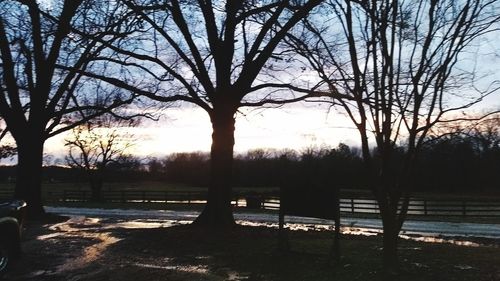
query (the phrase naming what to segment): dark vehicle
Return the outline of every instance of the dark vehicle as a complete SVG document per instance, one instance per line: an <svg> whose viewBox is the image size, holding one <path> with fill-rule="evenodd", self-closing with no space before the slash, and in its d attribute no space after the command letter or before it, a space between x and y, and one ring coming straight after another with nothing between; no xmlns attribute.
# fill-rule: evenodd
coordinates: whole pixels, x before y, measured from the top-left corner
<svg viewBox="0 0 500 281"><path fill-rule="evenodd" d="M12 260L20 256L21 250L21 234L24 215L24 210L26 206L25 202L21 200L10 200L8 201L0 201L0 276L4 274Z"/></svg>

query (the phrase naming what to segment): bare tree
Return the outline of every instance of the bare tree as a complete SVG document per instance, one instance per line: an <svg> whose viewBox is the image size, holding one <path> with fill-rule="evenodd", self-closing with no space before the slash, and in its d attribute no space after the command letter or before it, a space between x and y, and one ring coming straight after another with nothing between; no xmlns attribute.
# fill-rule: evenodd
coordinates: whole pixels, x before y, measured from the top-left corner
<svg viewBox="0 0 500 281"><path fill-rule="evenodd" d="M106 171L110 164L119 164L120 160L125 160L129 154L131 149L135 142L135 136L128 131L129 128L137 126L138 122L134 120L129 120L121 119L108 115L103 115L72 129L72 134L65 139L65 144L68 148L68 154L66 157L66 163L72 167L82 169L86 174L90 183L91 193L91 200L96 201L101 201L101 193Z"/></svg>
<svg viewBox="0 0 500 281"><path fill-rule="evenodd" d="M321 0L295 1L167 1L138 1L122 0L143 22L147 38L136 37L137 43L132 45L141 44L143 49L130 50L109 45L110 49L122 53L121 61L113 61L118 65L128 67L130 73L141 73L142 83L137 82L133 85L127 84L117 78L113 79L89 75L106 81L112 84L161 102L181 101L190 103L200 107L208 113L213 128L210 166L211 172L208 194L208 204L194 223L216 226L229 226L234 224L231 203L234 135L235 125L235 117L240 107L251 106L279 105L321 95L312 84L306 89L300 89L306 82L300 78L300 67L291 63L295 58L281 43L286 34L292 32L297 23L308 16L310 12L322 2Z"/></svg>
<svg viewBox="0 0 500 281"><path fill-rule="evenodd" d="M499 86L497 82L484 84L482 71L475 67L474 53L479 52L475 44L480 39L497 30L500 18L498 1L436 1L432 0L424 1L353 1L331 0L329 6L328 13L319 18L305 22L307 32L289 37L288 42L302 53L324 81L340 92L347 94L348 98L334 99L334 105L340 107L353 121L360 134L366 173L373 179L370 185L378 203L383 223L383 262L387 272L397 271L397 247L398 235L406 217L410 192L414 182L414 166L420 150L432 128L441 122L464 119L461 113L497 91ZM370 141L372 135L375 141Z"/></svg>
<svg viewBox="0 0 500 281"><path fill-rule="evenodd" d="M123 11L116 2L75 0L63 1L0 1L0 82L0 114L17 145L18 157L17 176L15 196L28 201L28 215L37 216L44 212L41 199L41 170L44 143L48 138L78 126L93 118L120 106L131 102L132 96L123 91L113 90L79 74L78 70L96 71L100 73L107 71L105 66L94 60L97 55L103 53L103 44L99 43L103 39L109 42L115 42L131 31L123 28L126 17L121 17ZM94 95L88 93L99 93Z"/></svg>
<svg viewBox="0 0 500 281"><path fill-rule="evenodd" d="M16 147L9 143L3 142L0 146L0 160L6 158L11 158L17 154L17 150ZM2 142L5 138L7 136L8 132L9 131L4 128L0 129L0 142Z"/></svg>
<svg viewBox="0 0 500 281"><path fill-rule="evenodd" d="M490 117L482 119L469 125L467 131L466 129L466 134L474 140L477 145L477 150L483 153L494 150L500 151L500 114L495 114Z"/></svg>

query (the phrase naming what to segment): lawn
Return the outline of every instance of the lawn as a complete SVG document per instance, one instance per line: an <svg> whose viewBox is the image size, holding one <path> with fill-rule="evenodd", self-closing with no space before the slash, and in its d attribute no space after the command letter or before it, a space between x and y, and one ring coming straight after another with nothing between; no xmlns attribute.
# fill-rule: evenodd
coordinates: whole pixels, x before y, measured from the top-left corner
<svg viewBox="0 0 500 281"><path fill-rule="evenodd" d="M382 280L381 267L381 236L372 237L345 235L342 240L343 255L340 262L333 262L329 257L332 233L325 231L294 231L289 233L292 249L288 251L278 251L277 246L277 230L264 227L239 226L225 231L209 230L187 225L155 228L125 227L124 222L114 219L78 219L59 222L29 223L23 246L25 253L23 259L11 270L9 280L162 280L281 280L285 281L302 280ZM393 280L500 280L500 250L498 241L488 241L488 245L472 247L400 240L401 273Z"/></svg>

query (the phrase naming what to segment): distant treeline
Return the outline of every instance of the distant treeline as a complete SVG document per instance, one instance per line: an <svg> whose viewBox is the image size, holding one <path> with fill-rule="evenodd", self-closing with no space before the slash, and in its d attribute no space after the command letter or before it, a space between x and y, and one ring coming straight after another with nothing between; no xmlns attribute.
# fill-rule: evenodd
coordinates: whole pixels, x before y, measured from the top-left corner
<svg viewBox="0 0 500 281"><path fill-rule="evenodd" d="M284 150L257 149L236 156L234 166L234 184L238 186L260 187L279 186L284 182L299 181L306 185L310 183L334 185L340 188L366 188L370 180L363 172L363 163L358 149L342 144L335 148L306 149L302 151ZM500 146L498 142L487 142L470 137L458 135L441 138L426 144L419 158L415 180L415 188L420 191L430 190L451 192L458 191L500 190ZM130 181L160 181L199 186L207 186L209 177L209 154L200 152L176 153L161 159L156 158L146 159L126 158L109 166L105 175L105 181L111 182ZM44 167L44 181L49 182L86 182L85 172L75 169L53 166ZM15 166L0 167L0 181L15 180ZM393 173L398 176L396 166Z"/></svg>

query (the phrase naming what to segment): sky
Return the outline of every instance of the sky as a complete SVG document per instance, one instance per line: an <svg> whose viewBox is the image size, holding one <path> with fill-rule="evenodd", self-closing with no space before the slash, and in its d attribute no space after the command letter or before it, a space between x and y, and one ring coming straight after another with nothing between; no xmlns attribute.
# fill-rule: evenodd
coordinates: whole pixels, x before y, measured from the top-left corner
<svg viewBox="0 0 500 281"><path fill-rule="evenodd" d="M243 109L236 119L235 144L235 153L243 153L249 150L261 148L280 149L293 149L298 151L311 147L336 147L340 142L355 146L358 141L357 132L347 118L340 114L328 110L327 106L316 104L295 104L279 108L257 109ZM130 153L140 157L160 157L177 152L191 152L198 151L209 152L211 143L211 125L207 113L201 109L194 107L186 108L171 108L164 111L159 121L146 120L138 127L125 129L137 139ZM51 155L55 158L63 158L68 149L63 145L66 134L62 134L47 140L44 153Z"/></svg>
<svg viewBox="0 0 500 281"><path fill-rule="evenodd" d="M348 118L334 109L328 111L328 106L315 103L297 103L278 108L256 109L247 109L243 108L236 118L235 145L235 154L244 153L253 149L263 148L276 149L293 149L299 151L309 148L336 147L340 142L352 146L357 146L359 142L359 135L352 123ZM138 128L126 128L127 132L133 135L135 139L134 145L130 152L134 155L140 157L155 157L160 158L173 153L180 152L210 151L212 129L208 114L200 108L189 106L190 107L170 108L165 110L158 121L148 120L143 122ZM64 139L68 135L62 134L47 140L45 148L45 153L53 156L52 161L58 158L62 160L67 153L67 149L64 145ZM476 108L477 112L495 108L500 109L500 92L484 101L480 107Z"/></svg>
<svg viewBox="0 0 500 281"><path fill-rule="evenodd" d="M359 136L351 121L345 116L334 110L328 110L328 105L316 103L306 103L302 102L288 105L278 108L242 108L236 119L235 144L235 153L237 154L260 148L301 150L313 147L336 147L340 142L352 146L357 146L359 142ZM159 121L148 120L143 122L138 128L126 128L128 133L132 133L136 139L135 144L130 151L133 155L141 158L150 157L161 158L176 152L210 151L211 139L211 124L207 113L201 109L191 105L165 109ZM65 164L64 158L68 150L64 145L64 140L69 134L61 134L46 141L45 148L45 154L50 156L48 164ZM484 100L475 110L480 112L486 109L500 109L500 90L496 94ZM499 69L500 61L499 57L489 57L488 65L493 68ZM15 164L17 159L3 159L0 164ZM500 81L500 70L493 75Z"/></svg>
<svg viewBox="0 0 500 281"><path fill-rule="evenodd" d="M341 142L355 147L359 142L359 136L353 125L345 116L334 111L329 112L327 106L323 105L302 103L284 106L280 108L260 109L242 109L242 113L238 114L236 122L235 141L235 152L240 153L259 148L284 149L294 149L299 151L309 147L320 147L324 146L335 147ZM209 151L211 143L211 126L208 116L203 110L194 107L166 108L160 121L146 121L138 128L127 128L128 133L133 133L137 139L132 152L135 156L144 157L161 157L176 152ZM64 139L68 135L62 134L47 140L45 148L45 153L55 158L63 158L67 153L67 149L64 145ZM490 56L480 56L478 60L480 67L490 68L495 78L500 80L500 60L497 55ZM481 53L490 53L487 49L498 50L498 38L494 37L481 43ZM482 108L500 108L500 92L481 103Z"/></svg>

